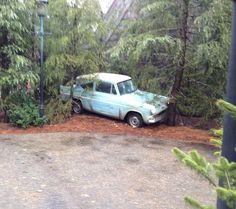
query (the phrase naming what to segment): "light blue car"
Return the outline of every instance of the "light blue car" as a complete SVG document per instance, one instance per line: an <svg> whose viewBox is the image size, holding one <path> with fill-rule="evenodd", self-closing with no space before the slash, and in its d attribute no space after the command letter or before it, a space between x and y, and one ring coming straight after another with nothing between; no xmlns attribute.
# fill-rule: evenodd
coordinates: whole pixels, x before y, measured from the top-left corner
<svg viewBox="0 0 236 209"><path fill-rule="evenodd" d="M76 83L72 88L63 86L60 87L61 95L65 100L72 96L73 100L73 111L76 113L82 113L83 109L100 114L119 119L127 121L129 125L135 128L144 126L142 124L150 124L158 122L163 122L166 118L166 112L169 100L169 98L155 94L138 90L133 83L131 77L124 75L108 73L96 73L93 74L78 76L76 80Z"/></svg>

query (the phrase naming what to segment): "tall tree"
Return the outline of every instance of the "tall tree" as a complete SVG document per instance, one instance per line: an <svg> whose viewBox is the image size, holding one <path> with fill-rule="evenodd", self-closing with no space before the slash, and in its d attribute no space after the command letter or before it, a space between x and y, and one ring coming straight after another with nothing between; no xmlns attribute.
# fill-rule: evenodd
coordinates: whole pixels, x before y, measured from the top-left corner
<svg viewBox="0 0 236 209"><path fill-rule="evenodd" d="M28 79L35 83L38 78L37 74L34 73L32 67L32 63L30 59L30 49L31 34L29 29L30 23L30 17L29 8L26 8L28 4L23 1L17 0L4 0L0 2L0 77L1 95L3 100L10 93L11 88L15 87L20 84L25 83Z"/></svg>
<svg viewBox="0 0 236 209"><path fill-rule="evenodd" d="M231 5L225 0L200 1L197 3L201 6L196 8L196 3L192 0L190 7L188 42L187 47L188 51L186 59L186 70L183 77L182 83L182 87L178 96L178 110L182 113L187 115L200 116L207 118L211 117L219 113L215 105L215 100L223 97L224 95L225 89L228 58L228 54L230 38L231 10ZM195 16L194 21L191 20L193 15Z"/></svg>
<svg viewBox="0 0 236 209"><path fill-rule="evenodd" d="M171 90L171 86L176 58L180 48L180 42L176 35L177 35L178 23L178 18L179 14L177 9L178 5L174 2L170 0L166 1L158 0L159 1L148 0L146 1L136 1L136 7L134 12L138 12L139 19L127 23L127 24L124 28L125 30L117 46L112 49L111 52L112 69L122 73L129 73L138 83L141 88L157 92L167 93ZM169 77L167 81L166 77Z"/></svg>
<svg viewBox="0 0 236 209"><path fill-rule="evenodd" d="M50 13L49 26L46 30L52 32L52 35L47 38L46 63L46 80L47 88L55 92L59 84L74 80L77 75L99 71L105 65L103 55L101 39L105 30L105 26L101 14L100 6L97 0L89 0L81 1L77 0L73 1L59 0L51 1L49 8Z"/></svg>
<svg viewBox="0 0 236 209"><path fill-rule="evenodd" d="M181 22L179 32L179 36L181 43L180 55L176 70L174 82L171 92L172 99L170 100L168 121L169 125L175 125L176 115L176 97L180 90L186 63L186 59L187 45L188 37L187 35L189 30L188 28L189 8L189 0L183 0L181 5L181 11L182 9L181 16Z"/></svg>
<svg viewBox="0 0 236 209"><path fill-rule="evenodd" d="M225 0L220 1L216 0L212 0L208 1L204 0L199 1L193 0L189 1L181 0L176 1L152 0L147 0L143 1L138 1L138 6L137 11L140 18L136 21L128 22L127 27L123 27L125 31L118 44L111 51L112 70L131 74L136 80L138 84L141 88L159 93L172 95L174 103L173 104L171 121L173 125L175 116L173 109L183 114L193 116L202 116L206 118L210 117L219 112L215 106L215 99L222 98L224 91L226 76L226 70L228 56L227 52L229 44L230 6Z"/></svg>

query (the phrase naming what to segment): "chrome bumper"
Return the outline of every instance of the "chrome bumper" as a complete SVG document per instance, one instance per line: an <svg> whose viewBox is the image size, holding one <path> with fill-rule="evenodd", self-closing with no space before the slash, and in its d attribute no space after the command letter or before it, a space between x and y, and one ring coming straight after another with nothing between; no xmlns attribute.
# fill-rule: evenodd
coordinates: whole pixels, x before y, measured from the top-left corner
<svg viewBox="0 0 236 209"><path fill-rule="evenodd" d="M167 116L167 111L165 111L161 113L153 116L150 116L147 121L149 123L163 122L166 118Z"/></svg>

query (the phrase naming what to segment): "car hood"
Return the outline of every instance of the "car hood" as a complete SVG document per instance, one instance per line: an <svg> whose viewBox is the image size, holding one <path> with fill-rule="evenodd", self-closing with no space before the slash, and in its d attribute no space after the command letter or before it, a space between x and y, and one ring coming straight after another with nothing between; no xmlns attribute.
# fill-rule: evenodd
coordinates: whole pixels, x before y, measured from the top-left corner
<svg viewBox="0 0 236 209"><path fill-rule="evenodd" d="M134 92L129 94L123 95L123 96L128 103L136 106L140 106L147 105L156 107L156 108L165 106L166 108L169 101L169 98L167 97L152 93L139 90L137 90Z"/></svg>

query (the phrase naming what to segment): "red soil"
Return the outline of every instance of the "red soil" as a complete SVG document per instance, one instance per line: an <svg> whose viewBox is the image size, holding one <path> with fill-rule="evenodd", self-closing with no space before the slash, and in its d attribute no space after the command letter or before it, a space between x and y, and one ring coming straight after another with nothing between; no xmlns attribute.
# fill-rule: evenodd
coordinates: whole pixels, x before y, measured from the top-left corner
<svg viewBox="0 0 236 209"><path fill-rule="evenodd" d="M194 128L190 126L179 126L171 127L164 125L155 124L146 126L142 128L134 129L132 128L123 121L116 120L92 114L87 113L80 115L75 115L63 123L54 125L46 125L42 127L31 127L26 129L16 128L9 124L0 121L0 134L17 134L40 133L65 132L79 132L102 133L110 134L127 135L134 135L166 139L171 140L177 140L194 143L199 143L208 144L211 137L209 131Z"/></svg>

